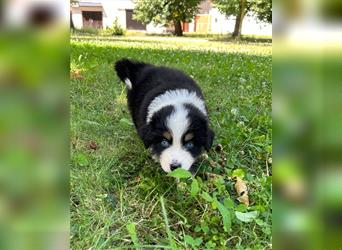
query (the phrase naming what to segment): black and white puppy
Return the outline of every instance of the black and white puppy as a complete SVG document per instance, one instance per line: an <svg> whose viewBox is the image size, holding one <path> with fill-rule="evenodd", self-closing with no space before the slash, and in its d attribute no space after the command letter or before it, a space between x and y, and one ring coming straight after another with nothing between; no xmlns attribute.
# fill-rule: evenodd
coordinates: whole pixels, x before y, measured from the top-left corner
<svg viewBox="0 0 342 250"><path fill-rule="evenodd" d="M203 95L200 89L193 79L178 70L164 67L159 67L141 62L132 61L127 59L123 59L116 62L115 67L118 76L126 85L128 106L137 131L145 146L151 150L153 158L160 162L162 168L166 173L178 168L189 170L204 150L209 150L213 143L214 133L208 126L208 114Z"/></svg>

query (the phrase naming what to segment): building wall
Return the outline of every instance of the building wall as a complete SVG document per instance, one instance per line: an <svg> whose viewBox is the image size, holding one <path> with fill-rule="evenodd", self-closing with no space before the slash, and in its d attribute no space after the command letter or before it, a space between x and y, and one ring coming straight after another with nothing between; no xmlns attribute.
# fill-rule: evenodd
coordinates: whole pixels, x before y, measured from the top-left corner
<svg viewBox="0 0 342 250"><path fill-rule="evenodd" d="M227 33L231 33L234 31L235 23L235 17L232 16L228 18L223 15L219 12L217 8L212 8L209 13L212 15L212 22L211 24L212 26L211 32L214 33L218 33L222 34ZM242 32L242 34L265 35L272 35L272 24L265 23L261 22L259 22L255 16L246 16L243 21Z"/></svg>
<svg viewBox="0 0 342 250"><path fill-rule="evenodd" d="M72 20L75 28L77 29L81 29L83 26L83 21L82 12L81 10L76 8L72 8Z"/></svg>
<svg viewBox="0 0 342 250"><path fill-rule="evenodd" d="M130 0L114 0L116 1L108 0L96 0L91 2L101 3L102 5L103 19L103 27L104 29L110 27L112 27L113 23L117 17L119 23L122 27L126 28L126 9L133 9L134 5L132 1ZM72 19L74 23L75 27L75 28L80 29L83 27L82 12L82 8L72 8Z"/></svg>
<svg viewBox="0 0 342 250"><path fill-rule="evenodd" d="M195 30L194 31L195 27L194 21L193 19L191 23L189 23L189 32L194 32Z"/></svg>
<svg viewBox="0 0 342 250"><path fill-rule="evenodd" d="M104 27L111 27L116 18L118 18L118 21L120 25L124 28L126 28L126 9L134 9L135 4L134 4L132 0L97 0L102 2L104 13L104 19L103 21ZM151 23L151 24L146 25L146 32L151 33L164 33L166 32L166 28L161 25L155 25Z"/></svg>
<svg viewBox="0 0 342 250"><path fill-rule="evenodd" d="M243 22L242 33L243 34L260 35L264 35L271 36L272 34L272 24L261 22L254 16L246 16Z"/></svg>
<svg viewBox="0 0 342 250"><path fill-rule="evenodd" d="M109 27L111 27L116 18L118 18L118 22L122 27L126 28L126 9L134 9L134 5L133 1L129 0L114 0L116 1L110 0L96 0L102 3L104 11L103 16L104 16L103 20L104 28Z"/></svg>
<svg viewBox="0 0 342 250"><path fill-rule="evenodd" d="M212 17L211 22L211 32L213 33L217 33L221 34L229 32L233 29L234 29L234 26L232 26L234 22L230 20L220 13L217 8L212 8L209 12L209 13Z"/></svg>
<svg viewBox="0 0 342 250"><path fill-rule="evenodd" d="M101 3L103 8L103 28L105 29L111 27L116 18L120 26L126 29L126 9L134 9L134 5L133 1L129 0L97 0L92 2ZM72 18L76 29L81 29L83 26L82 13L81 9L73 8L72 14ZM146 27L146 31L149 33L166 33L166 28L161 25L148 24Z"/></svg>
<svg viewBox="0 0 342 250"><path fill-rule="evenodd" d="M212 28L211 25L212 16L208 14L200 14L195 16L195 26L194 28L196 32L205 33L211 33Z"/></svg>

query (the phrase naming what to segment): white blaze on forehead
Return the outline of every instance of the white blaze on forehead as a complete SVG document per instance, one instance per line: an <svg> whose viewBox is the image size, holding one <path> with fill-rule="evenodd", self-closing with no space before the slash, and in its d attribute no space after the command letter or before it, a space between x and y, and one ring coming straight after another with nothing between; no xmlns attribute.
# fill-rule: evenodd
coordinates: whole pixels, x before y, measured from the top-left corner
<svg viewBox="0 0 342 250"><path fill-rule="evenodd" d="M182 137L185 132L187 132L189 124L188 117L188 112L182 104L179 105L173 107L175 108L175 109L167 119L166 124L168 128L172 135L172 141L174 146L180 147L182 146L181 141Z"/></svg>
<svg viewBox="0 0 342 250"><path fill-rule="evenodd" d="M148 123L151 121L153 114L157 112L163 108L170 105L174 106L178 106L182 104L191 104L197 108L206 116L207 114L204 102L201 98L197 96L195 92L190 92L189 90L185 89L179 89L175 90L169 90L153 99L153 100L148 107L146 121Z"/></svg>

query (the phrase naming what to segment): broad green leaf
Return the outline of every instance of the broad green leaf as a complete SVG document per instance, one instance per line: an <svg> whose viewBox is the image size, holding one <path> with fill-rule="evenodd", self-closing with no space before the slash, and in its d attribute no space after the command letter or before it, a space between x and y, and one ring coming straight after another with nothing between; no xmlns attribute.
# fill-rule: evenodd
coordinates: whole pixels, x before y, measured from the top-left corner
<svg viewBox="0 0 342 250"><path fill-rule="evenodd" d="M240 177L241 179L244 178L245 174L245 171L242 169L235 169L232 174L232 177Z"/></svg>
<svg viewBox="0 0 342 250"><path fill-rule="evenodd" d="M190 245L194 245L195 242L194 241L193 237L189 235L185 235L184 238L185 242Z"/></svg>
<svg viewBox="0 0 342 250"><path fill-rule="evenodd" d="M213 200L213 199L207 192L203 192L201 196L202 196L202 198L209 202L212 202Z"/></svg>
<svg viewBox="0 0 342 250"><path fill-rule="evenodd" d="M209 227L207 223L205 222L207 221L202 221L201 224L201 228L203 232L207 234L209 231Z"/></svg>
<svg viewBox="0 0 342 250"><path fill-rule="evenodd" d="M223 220L224 230L225 232L226 230L226 232L230 230L231 226L231 216L229 210L221 203L217 201L216 201L218 208Z"/></svg>
<svg viewBox="0 0 342 250"><path fill-rule="evenodd" d="M234 210L240 212L246 212L247 210L247 206L244 204L240 204L236 206Z"/></svg>
<svg viewBox="0 0 342 250"><path fill-rule="evenodd" d="M217 202L213 201L211 204L213 209L217 209L218 205Z"/></svg>
<svg viewBox="0 0 342 250"><path fill-rule="evenodd" d="M194 247L197 246L201 245L201 244L203 241L201 237L195 239L191 236L189 235L185 235L184 238L185 242L190 245Z"/></svg>
<svg viewBox="0 0 342 250"><path fill-rule="evenodd" d="M201 237L197 238L194 240L194 245L197 246L201 245L201 244L203 241Z"/></svg>
<svg viewBox="0 0 342 250"><path fill-rule="evenodd" d="M243 222L250 222L254 220L258 215L258 211L247 212L245 213L240 212L236 211L235 214L237 218L238 219Z"/></svg>
<svg viewBox="0 0 342 250"><path fill-rule="evenodd" d="M200 190L198 182L196 179L193 179L191 186L191 191L190 189L191 196L196 196L197 194Z"/></svg>
<svg viewBox="0 0 342 250"><path fill-rule="evenodd" d="M86 156L86 155L79 153L81 154L78 154L75 158L76 163L80 166L83 167L88 166L89 164L89 162Z"/></svg>
<svg viewBox="0 0 342 250"><path fill-rule="evenodd" d="M177 169L169 173L168 176L170 176L176 178L182 179L187 178L189 178L193 175L188 171L186 170L181 168L177 168Z"/></svg>
<svg viewBox="0 0 342 250"><path fill-rule="evenodd" d="M260 225L258 226L262 226L266 223L264 221L260 219L256 219L255 222L256 220L256 224Z"/></svg>
<svg viewBox="0 0 342 250"><path fill-rule="evenodd" d="M138 239L137 237L135 225L134 223L129 223L131 224L126 225L126 227L132 240L134 245L136 246L140 244L138 244Z"/></svg>
<svg viewBox="0 0 342 250"><path fill-rule="evenodd" d="M234 203L232 199L231 198L227 198L225 199L224 200L224 205L225 207L233 209L234 207Z"/></svg>

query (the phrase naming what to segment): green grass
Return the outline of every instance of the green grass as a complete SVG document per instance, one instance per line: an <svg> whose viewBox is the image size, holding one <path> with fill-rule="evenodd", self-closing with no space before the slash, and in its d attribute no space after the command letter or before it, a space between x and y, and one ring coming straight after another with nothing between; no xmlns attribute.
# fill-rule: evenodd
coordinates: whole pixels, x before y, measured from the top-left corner
<svg viewBox="0 0 342 250"><path fill-rule="evenodd" d="M123 37L119 38L84 36L73 36L71 44L71 165L71 249L78 249L217 249L258 249L271 248L271 226L272 222L271 207L271 135L271 44L235 43L194 38L140 37ZM214 145L221 144L223 151L210 150L208 157L199 159L200 171L197 176L178 181L164 173L159 165L153 161L137 136L127 109L124 85L120 83L113 70L113 62L123 57L145 61L150 63L178 68L195 78L203 90L209 110L211 126L216 134ZM243 177L249 188L250 207L238 203L233 179L234 174Z"/></svg>

